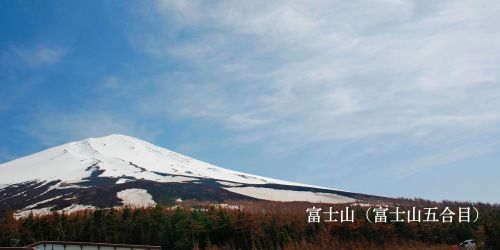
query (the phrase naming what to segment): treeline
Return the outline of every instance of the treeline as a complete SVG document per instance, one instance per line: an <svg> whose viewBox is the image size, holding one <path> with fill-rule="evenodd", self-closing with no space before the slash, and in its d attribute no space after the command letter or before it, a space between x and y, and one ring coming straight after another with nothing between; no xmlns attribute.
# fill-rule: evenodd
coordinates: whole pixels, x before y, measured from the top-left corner
<svg viewBox="0 0 500 250"><path fill-rule="evenodd" d="M498 206L483 204L473 204L479 209L480 215L477 223L369 223L365 217L366 207L353 207L356 218L354 222L308 223L305 210L312 204L302 203L259 202L244 204L242 209L206 205L195 208L188 206L174 208L161 206L137 209L126 208L120 209L114 208L82 211L69 214L54 213L42 216L29 215L25 218L16 219L12 212L5 213L0 219L0 246L9 246L10 239L19 239L22 245L44 240L54 240L117 243L159 245L166 249L394 249L434 247L443 247L467 239L474 239L482 246L500 250L500 210ZM321 205L314 204L326 208L331 205ZM346 207L336 205L338 210ZM451 204L452 207L460 204Z"/></svg>

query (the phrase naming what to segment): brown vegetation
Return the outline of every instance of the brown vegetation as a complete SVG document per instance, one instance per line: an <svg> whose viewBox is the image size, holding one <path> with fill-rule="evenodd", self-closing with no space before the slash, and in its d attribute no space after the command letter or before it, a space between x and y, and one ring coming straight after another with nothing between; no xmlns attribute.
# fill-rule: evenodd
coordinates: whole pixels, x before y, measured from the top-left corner
<svg viewBox="0 0 500 250"><path fill-rule="evenodd" d="M396 205L406 209L412 206L419 207L435 206L442 207L475 206L480 212L479 220L473 223L369 223L365 217L366 206L351 206L355 211L355 222L335 222L307 223L307 215L305 209L313 206L327 208L330 204L315 204L296 202L289 203L273 202L237 202L241 209L199 202L184 202L176 208L160 206L138 209L103 209L82 211L69 214L54 213L42 216L31 216L16 220L11 212L6 212L0 220L0 246L7 246L12 238L20 239L23 245L44 240L56 240L159 245L167 249L349 249L449 249L450 245L466 239L473 238L482 246L487 246L496 249L500 249L500 207L496 205L476 203L459 203L451 202L437 203L421 200L397 199L391 206ZM343 209L347 205L334 205L335 210Z"/></svg>

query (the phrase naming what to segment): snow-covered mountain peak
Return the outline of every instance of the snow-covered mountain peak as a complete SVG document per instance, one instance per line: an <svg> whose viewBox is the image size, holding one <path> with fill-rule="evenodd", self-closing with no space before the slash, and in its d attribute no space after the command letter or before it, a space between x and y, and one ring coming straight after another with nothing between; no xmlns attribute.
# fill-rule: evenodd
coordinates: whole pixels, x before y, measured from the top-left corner
<svg viewBox="0 0 500 250"><path fill-rule="evenodd" d="M143 179L162 182L196 180L192 178L207 178L238 183L261 184L271 183L289 185L306 185L257 176L218 167L166 149L133 137L117 134L96 138L90 138L65 144L48 149L35 154L14 160L0 165L0 184L8 184L19 183L33 180L42 181L50 181L59 180L65 183L76 183L97 174L101 177L111 177L129 179Z"/></svg>
<svg viewBox="0 0 500 250"><path fill-rule="evenodd" d="M18 209L18 216L25 216L31 212L46 213L54 210L61 211L73 211L96 207L106 207L124 205L144 206L161 203L170 204L179 200L196 200L218 202L229 200L248 200L301 201L339 203L350 203L370 196L263 177L222 168L169 150L130 136L115 134L107 136L71 142L44 150L0 165L0 212L8 208Z"/></svg>

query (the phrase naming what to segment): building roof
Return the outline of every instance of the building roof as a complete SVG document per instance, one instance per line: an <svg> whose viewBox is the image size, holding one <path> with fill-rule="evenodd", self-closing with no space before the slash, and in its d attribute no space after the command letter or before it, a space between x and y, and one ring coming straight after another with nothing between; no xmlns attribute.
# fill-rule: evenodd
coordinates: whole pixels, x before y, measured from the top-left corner
<svg viewBox="0 0 500 250"><path fill-rule="evenodd" d="M0 250L33 250L36 248L32 247L0 247Z"/></svg>
<svg viewBox="0 0 500 250"><path fill-rule="evenodd" d="M23 248L17 248L17 249L18 250L27 250L27 249L31 250L35 247L39 245L47 244L70 245L91 246L111 247L130 248L136 248L157 249L161 249L161 246L144 245L122 244L101 243L89 242L82 242L60 241L41 241L29 245ZM16 249L5 249L6 250L16 250ZM2 250L4 250L4 249L3 247Z"/></svg>

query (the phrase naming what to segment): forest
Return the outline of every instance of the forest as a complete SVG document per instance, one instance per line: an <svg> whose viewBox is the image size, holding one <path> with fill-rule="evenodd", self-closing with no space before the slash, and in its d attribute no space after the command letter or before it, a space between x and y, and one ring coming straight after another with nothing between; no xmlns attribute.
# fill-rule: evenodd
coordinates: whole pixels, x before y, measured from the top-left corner
<svg viewBox="0 0 500 250"><path fill-rule="evenodd" d="M448 249L451 245L467 239L475 239L482 249L500 249L500 205L477 203L433 202L421 200L399 199L397 205L406 208L413 206L445 205L454 208L467 205L476 207L480 214L477 222L463 223L412 223L369 223L365 217L366 207L352 204L351 207L355 212L356 221L347 223L333 222L308 223L306 209L313 206L333 206L326 204L313 204L298 202L239 202L237 206L197 203L185 203L174 206L157 206L145 208L107 208L63 214L56 212L39 216L31 214L27 217L17 218L12 210L4 213L0 219L0 246L9 246L11 239L19 239L22 246L44 240L54 240L159 245L164 249L424 249ZM346 205L336 205L339 210Z"/></svg>

